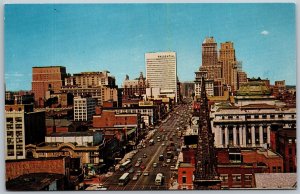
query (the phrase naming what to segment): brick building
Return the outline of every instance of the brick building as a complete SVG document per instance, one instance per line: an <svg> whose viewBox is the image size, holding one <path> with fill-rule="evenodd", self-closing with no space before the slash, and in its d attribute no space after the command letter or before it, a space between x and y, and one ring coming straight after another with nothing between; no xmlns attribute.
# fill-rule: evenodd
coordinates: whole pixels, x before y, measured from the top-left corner
<svg viewBox="0 0 300 194"><path fill-rule="evenodd" d="M253 188L254 173L279 173L283 172L283 158L279 155L275 153L270 150L258 149L233 149L217 148L217 158L218 160L217 171L222 181L221 184L221 188L225 189L228 188ZM185 147L182 151L182 160L178 167L178 189L193 189L193 182L192 178L194 169L195 159L195 149L193 148Z"/></svg>
<svg viewBox="0 0 300 194"><path fill-rule="evenodd" d="M124 127L128 126L133 127L140 127L140 121L141 123L140 114L117 114L115 110L102 110L102 111L101 115L94 115L93 118L93 127L96 128L116 127Z"/></svg>
<svg viewBox="0 0 300 194"><path fill-rule="evenodd" d="M284 172L289 172L289 173L298 171L297 170L297 164L296 145L296 130L295 128L292 128L288 129L281 129L276 132L275 132L274 136L275 140L274 144L276 145L275 151L282 155L284 160Z"/></svg>
<svg viewBox="0 0 300 194"><path fill-rule="evenodd" d="M64 84L64 80L67 76L66 72L66 68L62 66L47 66L43 67L33 67L32 70L32 92L34 93L34 97L36 102L36 106L43 107L46 99L47 92L49 93L53 92L54 93L59 93L61 88Z"/></svg>
<svg viewBox="0 0 300 194"><path fill-rule="evenodd" d="M43 182L39 185L36 184L39 180L50 181L46 179L49 174L49 180L52 175L62 175L60 176L54 176L59 180L64 181L59 183L60 186L56 190L74 189L78 190L79 184L83 179L83 172L81 162L76 158L65 157L59 156L61 157L50 158L52 157L46 158L22 159L20 160L8 160L5 162L6 168L6 181L7 189L12 190L20 190L16 187L24 188L21 190L41 190L45 187L40 188L43 184L46 188L48 185ZM23 187L25 183L29 187L27 188ZM60 177L63 176L63 179Z"/></svg>

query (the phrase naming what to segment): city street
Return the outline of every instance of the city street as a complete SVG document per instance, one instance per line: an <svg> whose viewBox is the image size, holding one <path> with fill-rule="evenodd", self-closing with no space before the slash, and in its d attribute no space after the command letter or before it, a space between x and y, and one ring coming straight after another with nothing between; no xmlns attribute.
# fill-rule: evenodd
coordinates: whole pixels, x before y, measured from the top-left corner
<svg viewBox="0 0 300 194"><path fill-rule="evenodd" d="M135 155L133 156L131 161L132 167L130 167L124 171L117 170L113 175L109 177L105 177L101 178L102 184L109 190L168 190L171 186L172 182L176 180L177 176L175 169L178 156L181 147L182 139L183 138L179 137L177 132L180 126L183 126L187 124L187 121L183 123L182 119L188 117L188 105L180 105L171 113L167 119L163 121L161 125L155 127L156 132L154 134L152 138L154 140L154 144L150 145L149 141L145 141L145 147L141 147ZM118 185L119 179L123 173L130 171L131 168L133 168L135 172L131 172L129 176L130 178L129 182L125 186ZM164 179L162 186L155 185L155 178L158 173L163 173ZM137 180L133 180L133 178L138 172L139 170L141 174L137 176ZM138 160L142 160L140 166L135 166ZM163 160L158 158L163 154ZM156 163L157 165L155 168L152 163Z"/></svg>

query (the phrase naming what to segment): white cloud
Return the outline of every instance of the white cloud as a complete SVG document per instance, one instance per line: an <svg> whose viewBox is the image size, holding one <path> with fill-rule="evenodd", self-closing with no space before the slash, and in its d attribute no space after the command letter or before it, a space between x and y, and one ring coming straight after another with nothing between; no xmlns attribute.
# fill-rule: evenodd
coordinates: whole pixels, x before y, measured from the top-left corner
<svg viewBox="0 0 300 194"><path fill-rule="evenodd" d="M265 30L264 29L261 33L261 35L268 35L269 33L269 31Z"/></svg>

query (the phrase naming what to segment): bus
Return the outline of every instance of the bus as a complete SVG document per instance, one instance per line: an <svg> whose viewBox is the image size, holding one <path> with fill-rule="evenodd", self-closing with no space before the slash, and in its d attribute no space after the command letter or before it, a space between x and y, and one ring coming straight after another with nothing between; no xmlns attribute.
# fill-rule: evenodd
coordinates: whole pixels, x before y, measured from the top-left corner
<svg viewBox="0 0 300 194"><path fill-rule="evenodd" d="M162 173L158 173L156 176L155 181L155 185L161 186L163 182L163 174Z"/></svg>
<svg viewBox="0 0 300 194"><path fill-rule="evenodd" d="M127 184L129 180L129 173L124 173L119 179L118 185L123 186Z"/></svg>
<svg viewBox="0 0 300 194"><path fill-rule="evenodd" d="M125 171L125 170L130 168L132 165L130 160L127 161L122 164L121 163L120 170L121 171Z"/></svg>

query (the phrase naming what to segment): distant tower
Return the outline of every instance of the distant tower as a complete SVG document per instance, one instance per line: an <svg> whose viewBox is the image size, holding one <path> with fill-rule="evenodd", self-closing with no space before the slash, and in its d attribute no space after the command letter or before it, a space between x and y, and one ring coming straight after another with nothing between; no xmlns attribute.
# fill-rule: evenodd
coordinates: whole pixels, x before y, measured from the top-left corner
<svg viewBox="0 0 300 194"><path fill-rule="evenodd" d="M236 91L238 87L237 86L237 73L238 71L236 58L234 46L233 42L224 42L226 43L221 43L221 47L220 52L219 59L222 64L222 76L224 79L226 84L230 85L231 87L231 91Z"/></svg>
<svg viewBox="0 0 300 194"><path fill-rule="evenodd" d="M213 189L215 190L220 189L221 181L217 172L217 162L216 155L214 147L214 137L212 133L211 125L209 117L208 102L206 94L205 84L204 77L202 77L201 87L200 106L199 119L198 136L198 140L196 154L196 160L194 176L195 176L194 181L194 189L197 190Z"/></svg>
<svg viewBox="0 0 300 194"><path fill-rule="evenodd" d="M207 37L202 44L202 69L205 70L203 69L207 70L208 74L208 76L207 78L211 80L215 79L217 76L216 68L218 67L218 59L217 44L214 39L213 37Z"/></svg>

